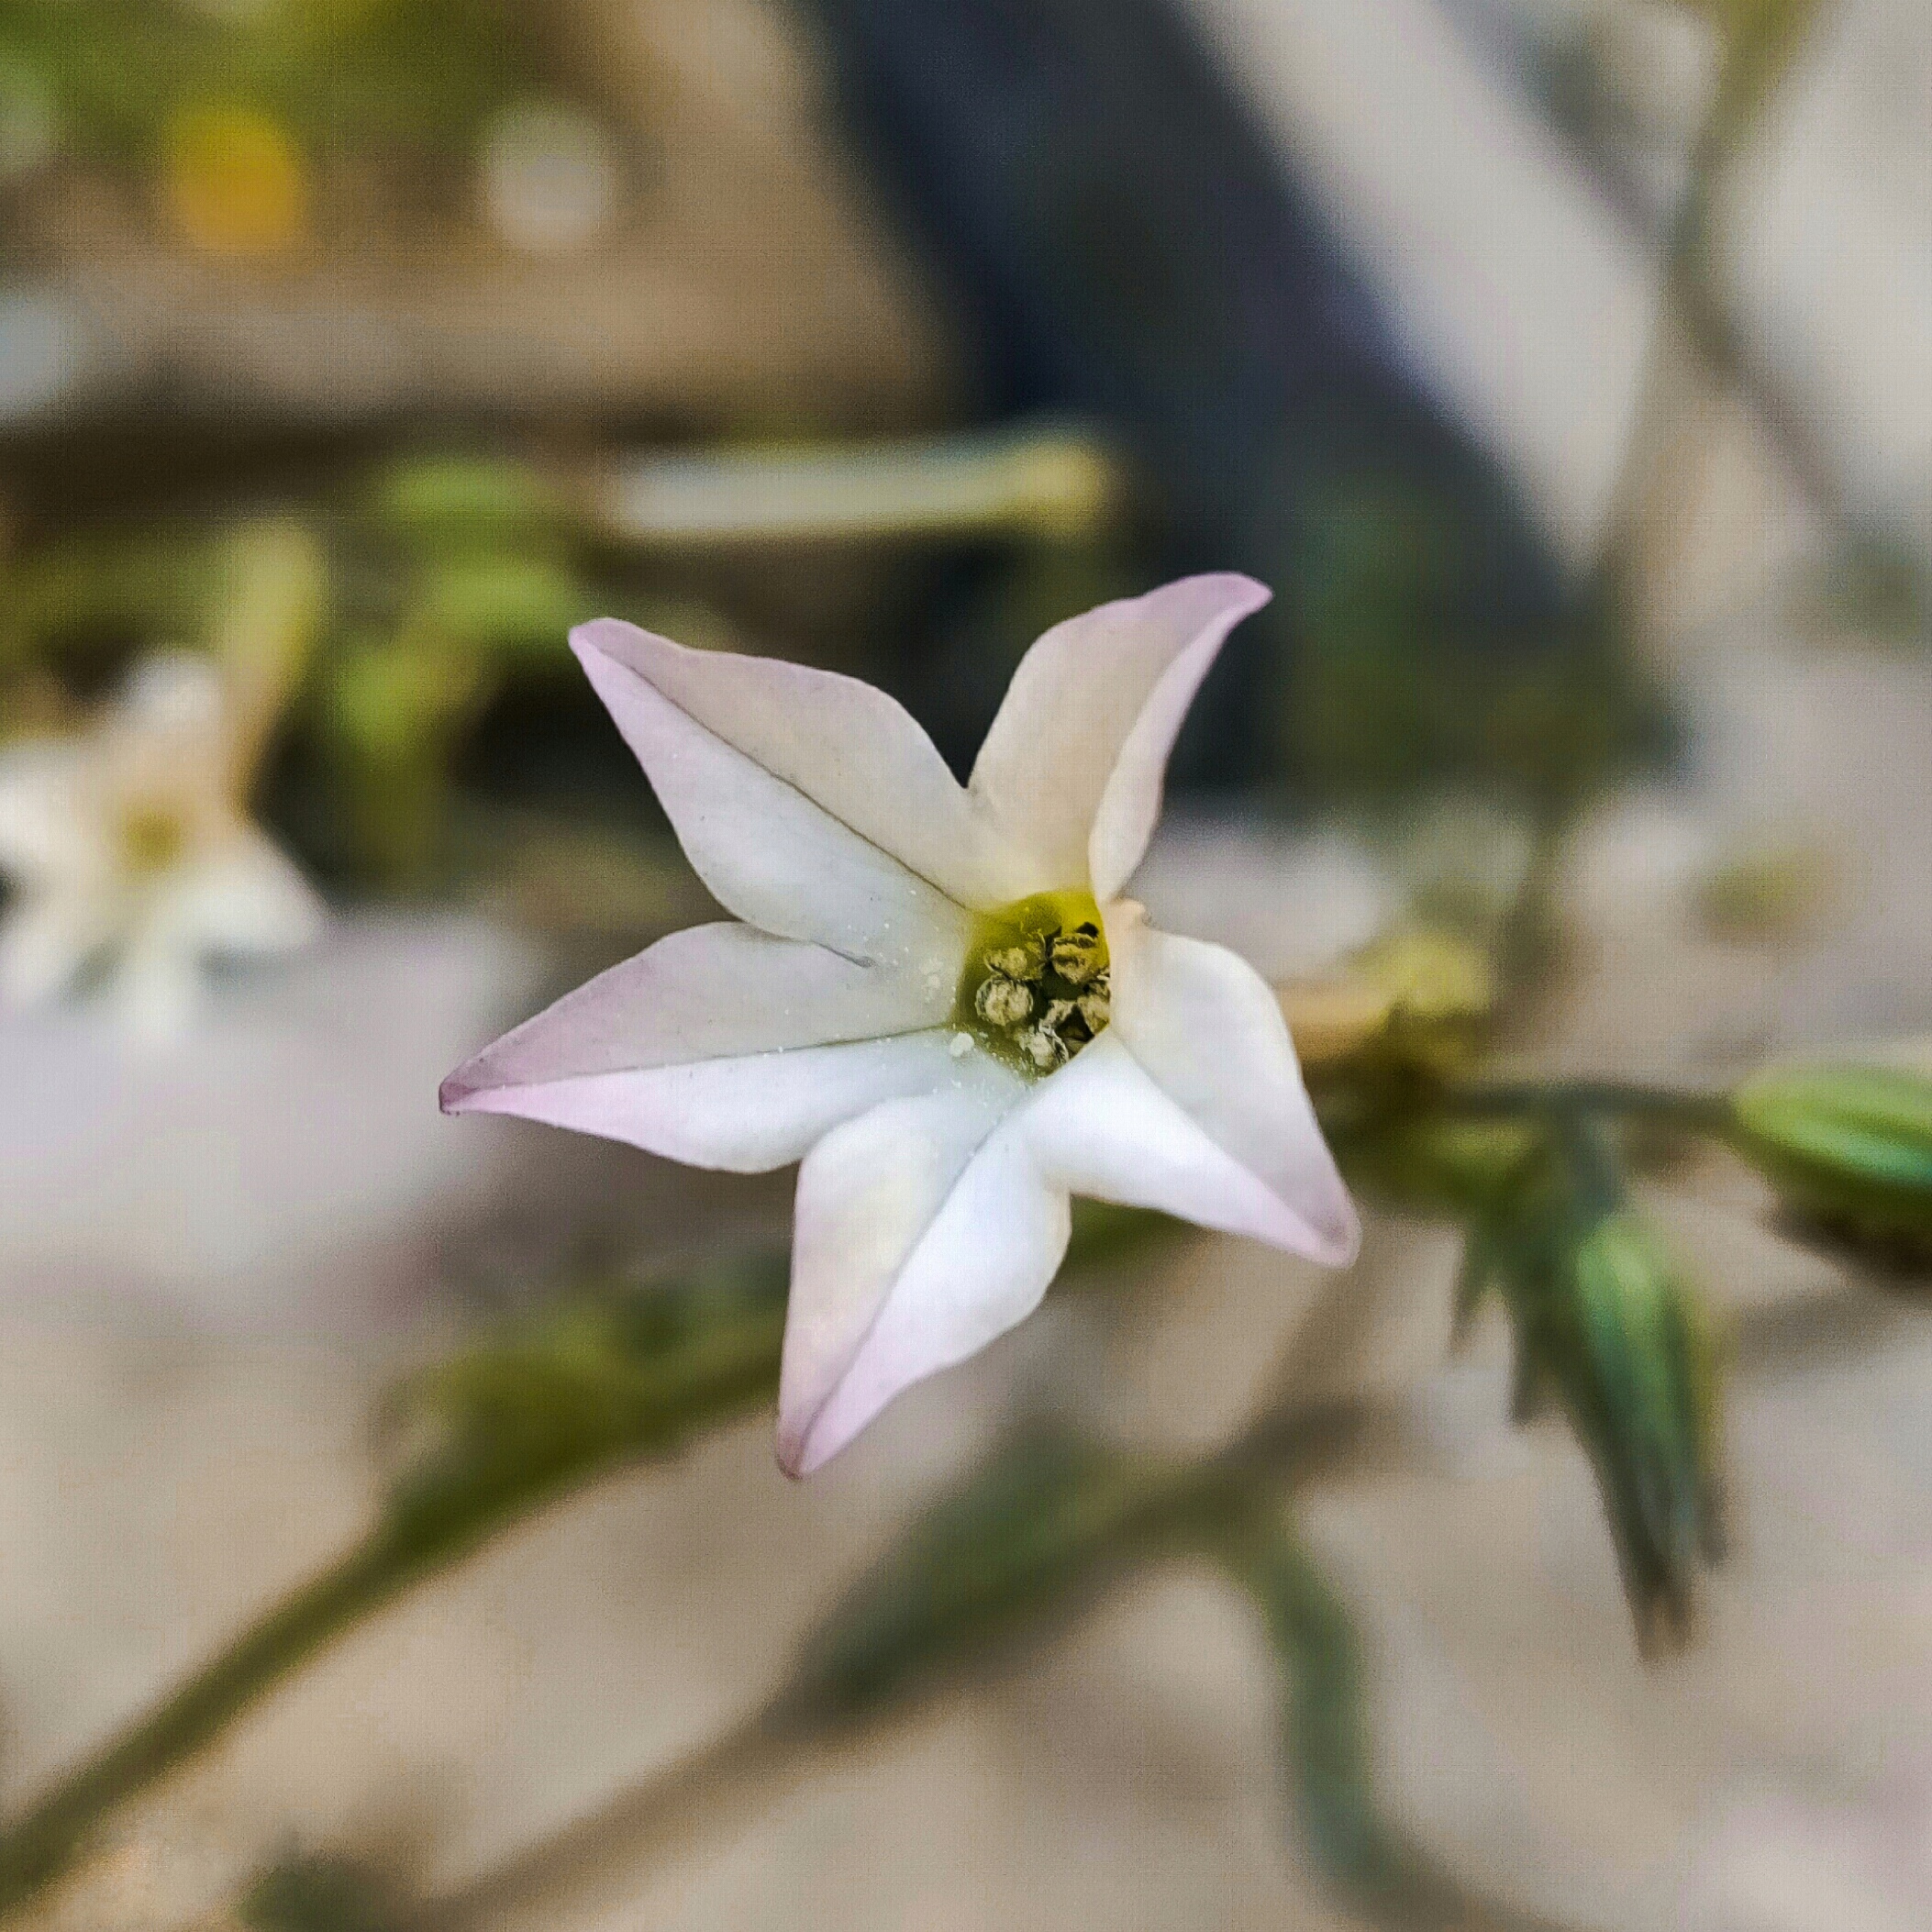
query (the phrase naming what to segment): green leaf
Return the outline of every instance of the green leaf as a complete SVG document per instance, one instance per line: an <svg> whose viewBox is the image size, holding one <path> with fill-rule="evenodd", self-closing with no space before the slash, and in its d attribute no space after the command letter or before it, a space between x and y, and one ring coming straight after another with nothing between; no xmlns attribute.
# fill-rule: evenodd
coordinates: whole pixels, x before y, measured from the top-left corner
<svg viewBox="0 0 1932 1932"><path fill-rule="evenodd" d="M550 559L510 552L492 552L439 560L426 569L416 588L409 620L456 645L567 664L566 635L594 613L594 604L573 571Z"/></svg>
<svg viewBox="0 0 1932 1932"><path fill-rule="evenodd" d="M371 507L375 516L407 542L431 553L461 550L493 550L505 545L527 547L569 533L580 521L563 491L527 463L484 456L453 455L405 459L380 472L371 489Z"/></svg>

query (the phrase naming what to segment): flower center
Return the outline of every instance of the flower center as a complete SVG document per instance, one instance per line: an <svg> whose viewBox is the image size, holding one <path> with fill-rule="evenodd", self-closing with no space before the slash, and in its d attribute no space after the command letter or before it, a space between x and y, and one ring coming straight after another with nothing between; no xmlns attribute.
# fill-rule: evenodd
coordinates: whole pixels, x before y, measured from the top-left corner
<svg viewBox="0 0 1932 1932"><path fill-rule="evenodd" d="M180 814L155 804L130 806L121 816L120 832L123 861L129 873L145 877L166 869L180 858L187 843L187 830Z"/></svg>
<svg viewBox="0 0 1932 1932"><path fill-rule="evenodd" d="M1098 906L1088 893L1066 892L1037 894L980 916L959 987L954 1021L998 1057L1030 1075L1050 1074L1096 1037L1109 1024L1110 961Z"/></svg>

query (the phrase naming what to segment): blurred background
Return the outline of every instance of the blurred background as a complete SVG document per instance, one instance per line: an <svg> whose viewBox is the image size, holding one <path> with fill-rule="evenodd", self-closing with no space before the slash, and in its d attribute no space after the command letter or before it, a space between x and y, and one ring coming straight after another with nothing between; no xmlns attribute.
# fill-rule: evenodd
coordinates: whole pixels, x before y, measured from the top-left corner
<svg viewBox="0 0 1932 1932"><path fill-rule="evenodd" d="M1277 599L1236 636L1191 717L1138 894L1162 924L1235 946L1279 985L1309 1066L1400 1023L1407 1069L1722 1085L1784 1055L1830 1049L1932 1068L1932 19L1898 0L0 0L0 1805L17 1814L287 1590L352 1546L411 1444L398 1388L608 1283L678 1282L783 1242L791 1182L708 1175L527 1124L439 1116L440 1075L544 999L712 908L564 644L590 615L859 674L901 697L963 774L1026 646L1059 617L1200 568L1249 571ZM136 1804L21 1923L85 1928L401 1926L395 1898L455 1900L439 1924L544 1928L1521 1926L1890 1932L1932 1920L1932 1319L1896 1271L1793 1235L1760 1181L1726 1154L1674 1150L1638 1193L1723 1337L1728 1547L1681 1655L1642 1656L1589 1456L1556 1416L1511 1421L1511 1336L1493 1307L1450 1347L1460 1238L1398 1197L1339 1294L1282 1257L1216 1238L1137 1241L974 1363L916 1391L820 1479L788 1486L772 1464L769 1404L524 1520L354 1629ZM1283 1390L1371 1417L1297 1487L1297 1517L1345 1644L1338 1670L1386 1815L1494 1905L1350 1882L1351 1840L1287 1797L1267 1620L1192 1558L1134 1576L831 1749L726 1754L853 1577L1022 1416L1153 1456L1207 1456Z"/></svg>

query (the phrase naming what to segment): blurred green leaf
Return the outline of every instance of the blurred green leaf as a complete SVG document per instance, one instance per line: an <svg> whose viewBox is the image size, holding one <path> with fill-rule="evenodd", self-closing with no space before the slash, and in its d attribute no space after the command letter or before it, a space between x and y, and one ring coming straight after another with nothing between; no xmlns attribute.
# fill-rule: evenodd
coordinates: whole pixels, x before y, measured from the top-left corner
<svg viewBox="0 0 1932 1932"><path fill-rule="evenodd" d="M1365 1119L1351 1119L1339 1108L1323 1110L1325 1127L1334 1115L1331 1141L1349 1180L1400 1211L1458 1220L1482 1229L1497 1199L1519 1173L1540 1156L1545 1138L1536 1122L1514 1116L1471 1116L1427 1111L1419 1104L1434 1097L1427 1094L1405 1096L1410 1104L1390 1106L1383 1101Z"/></svg>
<svg viewBox="0 0 1932 1932"><path fill-rule="evenodd" d="M497 552L439 560L426 568L412 594L408 621L455 644L505 655L535 656L568 664L568 631L595 613L595 605L574 572L565 565L539 557Z"/></svg>
<svg viewBox="0 0 1932 1932"><path fill-rule="evenodd" d="M715 1264L683 1281L575 1299L526 1318L415 1378L400 1395L404 1412L429 1441L398 1474L386 1506L385 1535L428 1548L478 1537L538 1499L622 1462L676 1449L698 1431L768 1399L775 1381L785 1308L786 1262L776 1253Z"/></svg>
<svg viewBox="0 0 1932 1932"><path fill-rule="evenodd" d="M1714 121L1727 152L1739 144L1791 66L1818 11L1818 0L1688 0L1693 9L1706 17L1723 37L1726 51Z"/></svg>
<svg viewBox="0 0 1932 1932"><path fill-rule="evenodd" d="M1732 1099L1732 1144L1773 1183L1797 1218L1876 1259L1919 1267L1932 1264L1932 1079L1893 1068L1840 1064L1770 1070L1743 1083Z"/></svg>
<svg viewBox="0 0 1932 1932"><path fill-rule="evenodd" d="M219 547L221 575L212 627L212 650L221 664L236 720L238 776L245 784L299 683L329 614L328 561L320 539L304 523L292 517L270 516L249 520L231 532Z"/></svg>
<svg viewBox="0 0 1932 1932"><path fill-rule="evenodd" d="M372 514L395 535L426 552L533 546L570 534L577 523L576 510L561 489L530 465L508 458L451 455L404 459L380 471L370 488Z"/></svg>
<svg viewBox="0 0 1932 1932"><path fill-rule="evenodd" d="M419 879L427 869L442 828L450 759L455 741L494 688L494 677L473 652L457 650L435 633L409 632L392 638L365 639L340 647L328 664L321 694L323 725L346 803L355 851L361 866L393 887Z"/></svg>
<svg viewBox="0 0 1932 1932"><path fill-rule="evenodd" d="M91 683L139 650L184 642L204 633L223 583L225 561L219 546L203 527L94 531L32 547L6 561L0 578L0 671L48 658Z"/></svg>
<svg viewBox="0 0 1932 1932"><path fill-rule="evenodd" d="M1840 867L1830 849L1815 842L1792 842L1740 850L1727 856L1702 883L1697 894L1697 911L1712 937L1732 943L1789 943L1819 933L1844 895Z"/></svg>

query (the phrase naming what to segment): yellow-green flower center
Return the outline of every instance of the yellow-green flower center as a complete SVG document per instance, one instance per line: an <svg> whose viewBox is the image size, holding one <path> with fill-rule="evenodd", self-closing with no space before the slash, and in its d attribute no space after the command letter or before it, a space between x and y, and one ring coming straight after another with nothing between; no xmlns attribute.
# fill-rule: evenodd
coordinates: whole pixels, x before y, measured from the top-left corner
<svg viewBox="0 0 1932 1932"><path fill-rule="evenodd" d="M1031 1076L1049 1074L1094 1039L1109 1024L1110 960L1098 906L1086 892L1038 894L979 916L959 987L953 1021L998 1057Z"/></svg>
<svg viewBox="0 0 1932 1932"><path fill-rule="evenodd" d="M144 804L131 806L123 813L120 828L123 860L128 872L142 877L166 870L180 859L187 844L187 829L180 814L161 805Z"/></svg>

